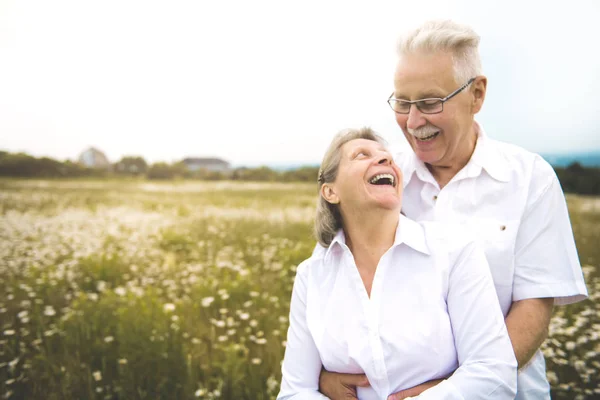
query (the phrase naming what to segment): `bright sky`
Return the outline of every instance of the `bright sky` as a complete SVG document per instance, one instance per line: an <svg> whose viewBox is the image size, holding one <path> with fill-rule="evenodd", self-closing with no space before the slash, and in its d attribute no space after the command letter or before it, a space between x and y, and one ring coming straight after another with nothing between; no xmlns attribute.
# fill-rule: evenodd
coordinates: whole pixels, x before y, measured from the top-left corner
<svg viewBox="0 0 600 400"><path fill-rule="evenodd" d="M490 136L539 152L560 152L600 149L600 2L594 0L542 1L509 0L495 1L345 1L223 0L219 1L41 0L0 0L0 149L73 160L88 146L97 146L114 162L124 155L142 155L149 161L175 161L187 156L217 156L236 164L319 162L332 136L340 129L369 125L395 145L406 145L386 100L393 88L396 38L404 29L430 18L450 18L472 25L482 38L480 49L489 87L485 106L478 118Z"/></svg>

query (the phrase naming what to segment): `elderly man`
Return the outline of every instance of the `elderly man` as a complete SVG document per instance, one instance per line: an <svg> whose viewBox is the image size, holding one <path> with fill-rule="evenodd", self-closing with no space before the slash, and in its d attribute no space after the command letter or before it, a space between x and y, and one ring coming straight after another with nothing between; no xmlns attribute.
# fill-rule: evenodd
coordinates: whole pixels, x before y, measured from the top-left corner
<svg viewBox="0 0 600 400"><path fill-rule="evenodd" d="M480 238L490 265L498 297L519 367L517 399L550 399L544 358L539 348L546 337L553 306L573 303L588 297L577 254L563 192L552 167L539 156L516 146L499 142L489 138L474 117L483 107L488 79L483 75L478 51L479 37L471 28L448 21L427 22L401 39L398 51L399 58L394 79L394 91L388 100L398 123L413 151L396 155L396 161L404 173L403 213L418 221L437 221L450 227L458 225L471 231ZM356 386L368 385L365 375L344 375L322 371L319 390L331 398L354 398ZM438 379L392 395L390 399L401 399L418 394L439 382ZM405 321L409 330L411 321Z"/></svg>

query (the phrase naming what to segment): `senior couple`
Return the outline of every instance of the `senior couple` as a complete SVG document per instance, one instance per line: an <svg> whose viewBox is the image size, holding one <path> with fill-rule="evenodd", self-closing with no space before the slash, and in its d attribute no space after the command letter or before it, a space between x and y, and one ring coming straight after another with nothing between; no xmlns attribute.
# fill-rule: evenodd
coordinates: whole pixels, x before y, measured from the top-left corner
<svg viewBox="0 0 600 400"><path fill-rule="evenodd" d="M478 50L479 37L471 28L449 21L428 22L400 39L393 92L388 101L403 132L413 151L392 156L380 137L367 128L338 133L325 154L318 177L320 190L315 227L319 244L311 257L299 265L292 295L288 335L278 399L405 399L550 399L544 359L539 347L546 337L553 306L582 301L587 295L563 193L553 170L541 157L518 147L490 139L474 118L484 104L487 80L482 74Z"/></svg>

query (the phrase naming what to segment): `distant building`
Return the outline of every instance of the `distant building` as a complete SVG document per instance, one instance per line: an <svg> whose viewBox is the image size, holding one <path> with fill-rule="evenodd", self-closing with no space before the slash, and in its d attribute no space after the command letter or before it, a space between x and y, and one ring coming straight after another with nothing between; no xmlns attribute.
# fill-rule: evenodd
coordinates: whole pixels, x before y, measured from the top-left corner
<svg viewBox="0 0 600 400"><path fill-rule="evenodd" d="M215 158L196 158L190 157L182 160L182 163L185 164L189 171L197 171L201 169L212 171L228 171L231 167L229 163L221 159Z"/></svg>
<svg viewBox="0 0 600 400"><path fill-rule="evenodd" d="M105 154L101 151L93 147L91 147L81 153L78 160L79 163L89 168L93 168L102 169L110 168L110 163L107 158Z"/></svg>

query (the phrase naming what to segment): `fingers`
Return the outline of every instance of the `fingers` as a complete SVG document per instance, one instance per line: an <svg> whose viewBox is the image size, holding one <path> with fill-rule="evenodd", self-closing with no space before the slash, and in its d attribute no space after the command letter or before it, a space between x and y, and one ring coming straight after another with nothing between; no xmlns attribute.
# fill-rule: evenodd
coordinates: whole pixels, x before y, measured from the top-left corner
<svg viewBox="0 0 600 400"><path fill-rule="evenodd" d="M343 384L348 385L354 386L365 387L370 386L369 382L365 374L340 374L340 379Z"/></svg>
<svg viewBox="0 0 600 400"><path fill-rule="evenodd" d="M400 391L392 394L388 396L387 400L402 400L414 398L411 396L417 396L426 390L442 382L442 379L435 379L437 380L432 380L416 386L411 388Z"/></svg>
<svg viewBox="0 0 600 400"><path fill-rule="evenodd" d="M405 395L400 392L396 393L395 393L388 396L387 400L402 400L409 399L412 398L407 395Z"/></svg>

